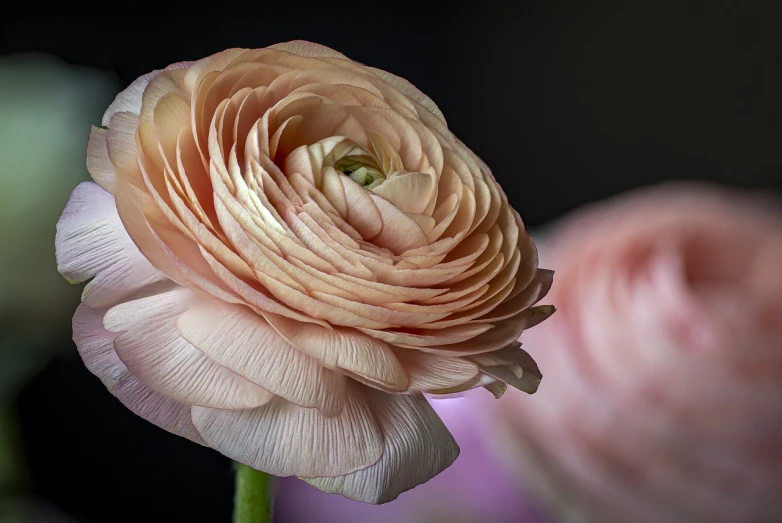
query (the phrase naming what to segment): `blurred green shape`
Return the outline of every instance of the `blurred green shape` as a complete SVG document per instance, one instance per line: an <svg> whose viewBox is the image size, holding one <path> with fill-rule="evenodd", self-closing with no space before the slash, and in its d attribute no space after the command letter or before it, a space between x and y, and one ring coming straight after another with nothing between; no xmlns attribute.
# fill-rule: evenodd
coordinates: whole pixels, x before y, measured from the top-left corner
<svg viewBox="0 0 782 523"><path fill-rule="evenodd" d="M70 319L79 299L80 289L65 283L57 272L54 253L55 225L71 190L80 182L89 178L85 164L87 142L91 125L100 122L101 115L118 90L116 79L111 75L89 67L73 66L54 56L27 53L0 57L0 207L0 376L0 520L4 523L22 515L18 513L24 485L24 472L14 418L11 407L22 387L48 360L55 350L73 348L65 336L70 328Z"/></svg>
<svg viewBox="0 0 782 523"><path fill-rule="evenodd" d="M7 328L9 317L35 323L38 329L48 329L47 321L61 320L77 298L77 290L62 284L54 263L54 242L55 224L71 191L80 181L88 179L85 163L87 142L91 124L99 122L103 110L108 106L117 90L116 79L93 68L72 66L55 57L38 54L18 54L0 58L0 206L0 235L3 247L0 252L0 327Z"/></svg>

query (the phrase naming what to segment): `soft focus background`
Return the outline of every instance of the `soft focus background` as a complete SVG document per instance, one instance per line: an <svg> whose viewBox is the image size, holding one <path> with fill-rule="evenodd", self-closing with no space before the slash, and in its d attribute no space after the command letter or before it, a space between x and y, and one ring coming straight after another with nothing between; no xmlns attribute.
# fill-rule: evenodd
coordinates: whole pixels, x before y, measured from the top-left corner
<svg viewBox="0 0 782 523"><path fill-rule="evenodd" d="M54 226L72 187L88 177L84 163L87 135L115 94L138 76L174 62L197 59L229 47L261 47L285 40L307 39L331 46L352 58L409 79L440 106L454 132L487 162L529 228L540 229L578 206L634 188L672 179L695 179L776 192L782 191L782 37L778 25L782 11L777 2L635 2L612 6L603 2L512 2L501 8L474 3L469 12L403 18L372 13L364 18L328 15L277 15L259 6L236 17L27 17L3 16L0 22L0 390L0 522L226 522L230 520L232 488L230 463L217 454L155 428L123 408L83 366L70 339L70 318L79 298L79 289L66 284L55 271ZM381 509L326 498L292 479L280 483L277 521L362 522L366 521L539 523L550 520L535 500L500 470L501 452L486 451L485 427L469 415L489 394L479 390L480 396L437 401L437 407L462 446L462 456L452 470Z"/></svg>

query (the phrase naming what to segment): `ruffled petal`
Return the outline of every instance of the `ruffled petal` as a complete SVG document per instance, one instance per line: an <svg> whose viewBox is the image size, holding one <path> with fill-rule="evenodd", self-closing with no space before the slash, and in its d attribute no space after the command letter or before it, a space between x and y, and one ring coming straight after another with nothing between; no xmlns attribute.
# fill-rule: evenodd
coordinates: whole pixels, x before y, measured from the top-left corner
<svg viewBox="0 0 782 523"><path fill-rule="evenodd" d="M339 368L358 375L366 379L380 384L386 388L402 392L409 386L409 380L403 367L389 346L384 342L353 329L326 328L315 324L303 323L273 314L266 314L268 321L283 337L300 350L316 358L329 368Z"/></svg>
<svg viewBox="0 0 782 523"><path fill-rule="evenodd" d="M206 445L196 430L191 420L190 406L170 399L154 392L146 386L127 369L115 352L113 342L118 334L107 331L102 324L107 308L93 308L81 303L73 316L73 338L79 352L87 368L102 381L109 391L128 409L159 427L200 444Z"/></svg>
<svg viewBox="0 0 782 523"><path fill-rule="evenodd" d="M250 408L266 404L273 398L273 394L251 383L235 372L222 366L179 335L176 328L176 320L192 304L194 292L178 286L163 292L131 301L112 307L104 318L105 329L115 333L122 333L113 342L118 355L132 373L153 390L172 399L193 405L235 409Z"/></svg>
<svg viewBox="0 0 782 523"><path fill-rule="evenodd" d="M76 284L94 278L84 289L82 299L85 304L96 307L114 304L151 284L166 281L167 277L152 266L133 243L122 224L118 215L113 196L92 182L84 182L75 188L58 223L55 241L57 266L63 277Z"/></svg>
<svg viewBox="0 0 782 523"><path fill-rule="evenodd" d="M230 458L262 471L278 476L298 475L302 476L339 475L366 468L377 462L383 452L383 436L373 417L369 404L359 385L349 395L344 409L338 416L324 417L318 410L299 407L281 398L276 398L265 406L250 410L234 411L194 407L192 414L193 422L201 435L208 444Z"/></svg>
<svg viewBox="0 0 782 523"><path fill-rule="evenodd" d="M117 174L108 154L107 138L108 130L99 128L93 126L88 141L86 165L92 179L103 189L108 192L113 194L115 182Z"/></svg>
<svg viewBox="0 0 782 523"><path fill-rule="evenodd" d="M176 325L181 336L215 362L241 375L251 382L299 406L319 409L327 416L336 415L343 409L345 402L345 377L323 366L318 360L298 350L279 335L264 318L245 306L231 305L204 298L195 300L179 318Z"/></svg>
<svg viewBox="0 0 782 523"><path fill-rule="evenodd" d="M368 503L379 504L393 501L402 493L428 481L452 464L458 456L459 449L453 437L423 396L419 395L393 395L375 392L371 396L372 409L381 428L385 444L382 457L378 462L371 466L353 473L334 477L302 477L306 481L324 492L340 494L351 499Z"/></svg>

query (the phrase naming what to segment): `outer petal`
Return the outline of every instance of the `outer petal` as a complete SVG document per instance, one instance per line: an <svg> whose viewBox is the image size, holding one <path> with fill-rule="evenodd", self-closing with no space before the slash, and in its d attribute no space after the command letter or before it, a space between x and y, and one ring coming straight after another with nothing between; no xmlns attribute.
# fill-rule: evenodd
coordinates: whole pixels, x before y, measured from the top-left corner
<svg viewBox="0 0 782 523"><path fill-rule="evenodd" d="M116 171L110 160L108 153L107 142L108 130L99 128L93 126L89 138L87 152L87 159L86 163L88 171L95 182L103 189L108 192L113 194L115 181L117 176Z"/></svg>
<svg viewBox="0 0 782 523"><path fill-rule="evenodd" d="M163 429L203 445L205 444L193 425L191 419L190 407L155 393L129 372L114 350L113 341L118 335L106 330L103 325L103 317L107 309L103 308L98 309L82 304L77 309L73 319L73 339L87 368L101 380L111 393L131 411Z"/></svg>
<svg viewBox="0 0 782 523"><path fill-rule="evenodd" d="M478 368L474 363L458 357L447 357L409 349L398 349L396 352L410 379L410 389L414 391L431 392L458 386L475 378L479 372Z"/></svg>
<svg viewBox="0 0 782 523"><path fill-rule="evenodd" d="M75 188L57 225L56 240L56 257L58 269L65 278L75 283L94 278L84 289L83 302L91 306L96 307L114 304L150 284L168 280L165 276L154 268L143 256L127 234L118 216L113 196L91 182L84 182Z"/></svg>
<svg viewBox="0 0 782 523"><path fill-rule="evenodd" d="M269 402L274 397L271 393L249 382L242 376L218 364L179 335L176 329L176 320L192 303L193 291L177 286L164 292L118 305L110 309L104 318L105 327L112 332L124 332L113 341L118 355L132 373L152 389L172 399L185 403L223 408L253 408Z"/></svg>
<svg viewBox="0 0 782 523"><path fill-rule="evenodd" d="M122 112L128 112L138 115L141 109L143 93L149 83L156 77L164 71L162 70L156 70L138 78L133 82L124 90L120 92L104 114L101 124L105 127L109 126L112 118L116 114ZM184 69L190 66L194 62L180 62L168 66L165 70L178 69Z"/></svg>
<svg viewBox="0 0 782 523"><path fill-rule="evenodd" d="M302 475L311 476L344 474L365 468L377 462L383 452L383 436L372 415L370 407L360 387L356 386L341 415L333 417L325 417L316 409L301 408L279 397L265 406L252 410L232 411L194 407L192 415L195 426L208 444L230 458L262 471L279 476Z"/></svg>
<svg viewBox="0 0 782 523"><path fill-rule="evenodd" d="M312 57L348 58L346 56L328 47L315 43L302 40L295 40L269 46L270 49L275 49L295 54L299 56Z"/></svg>
<svg viewBox="0 0 782 523"><path fill-rule="evenodd" d="M454 462L459 453L459 448L448 430L422 395L391 395L372 391L371 398L373 411L382 429L385 442L385 447L382 458L374 465L353 473L336 477L319 477L303 479L317 488L329 493L337 493L358 501L377 504L393 501L402 493L434 477Z"/></svg>

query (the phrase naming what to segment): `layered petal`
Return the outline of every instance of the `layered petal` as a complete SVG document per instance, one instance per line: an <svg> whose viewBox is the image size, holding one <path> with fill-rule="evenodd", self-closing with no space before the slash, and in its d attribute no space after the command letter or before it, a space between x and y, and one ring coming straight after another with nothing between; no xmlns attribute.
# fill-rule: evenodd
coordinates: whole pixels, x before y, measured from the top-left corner
<svg viewBox="0 0 782 523"><path fill-rule="evenodd" d="M56 255L58 270L69 281L76 283L91 280L84 289L82 299L84 303L93 307L99 307L115 303L149 285L167 280L166 276L154 268L144 257L133 243L119 218L113 196L93 183L85 182L75 188L57 225L56 241Z"/></svg>
<svg viewBox="0 0 782 523"><path fill-rule="evenodd" d="M216 361L208 354L191 344L179 334L176 328L177 319L186 311L194 300L193 292L182 287L177 286L160 293L126 302L112 307L103 319L106 329L119 335L114 342L117 354L130 371L150 388L161 394L183 403L220 408L244 409L264 405L273 399L273 394L248 380L240 374Z"/></svg>
<svg viewBox="0 0 782 523"><path fill-rule="evenodd" d="M378 461L383 453L383 437L364 392L356 385L347 396L345 407L339 415L325 418L318 410L299 407L281 398L276 398L263 407L238 411L193 407L192 421L207 444L232 459L277 476L299 476L339 475L366 468Z"/></svg>
<svg viewBox="0 0 782 523"><path fill-rule="evenodd" d="M107 308L94 308L82 303L77 309L73 319L73 339L87 368L102 381L107 388L120 402L137 415L168 431L200 444L205 445L191 420L191 407L154 392L133 375L119 358L112 343L118 334L107 331L102 324Z"/></svg>
<svg viewBox="0 0 782 523"><path fill-rule="evenodd" d="M423 396L389 395L373 392L371 405L383 435L384 446L382 456L377 463L362 470L349 474L332 477L319 477L303 478L309 483L325 492L341 494L351 499L376 504L384 503L394 500L402 493L428 480L452 464L459 454L459 449L450 433Z"/></svg>

